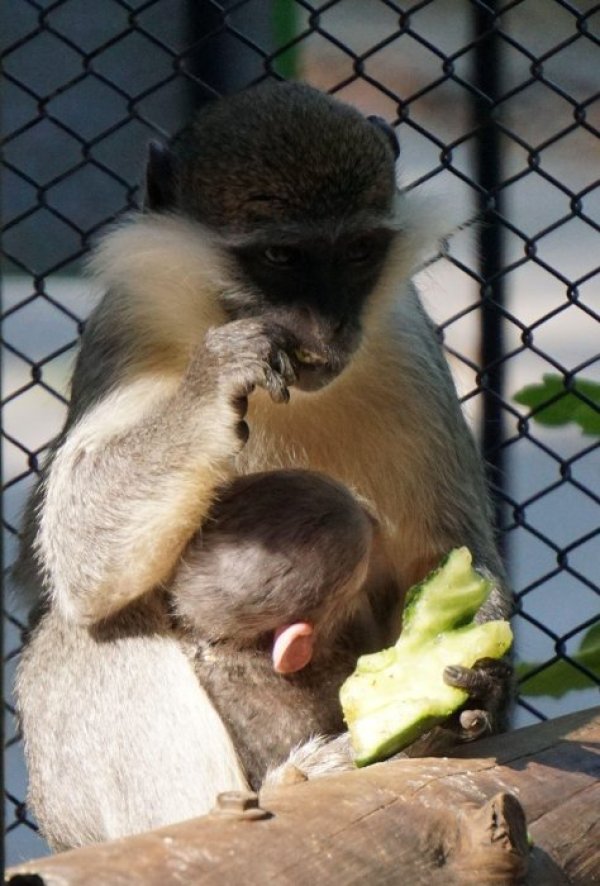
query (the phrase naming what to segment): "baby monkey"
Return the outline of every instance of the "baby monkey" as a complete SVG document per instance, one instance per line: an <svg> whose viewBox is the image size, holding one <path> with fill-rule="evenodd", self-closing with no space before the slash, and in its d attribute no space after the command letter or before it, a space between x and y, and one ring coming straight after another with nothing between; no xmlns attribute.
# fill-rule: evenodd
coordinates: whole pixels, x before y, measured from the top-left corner
<svg viewBox="0 0 600 886"><path fill-rule="evenodd" d="M323 475L304 470L281 470L239 477L223 488L200 532L192 539L171 587L175 610L193 654L196 672L232 736L250 785L258 790L268 769L286 760L294 747L317 735L337 735L344 729L338 693L341 684L355 666L357 655L364 650L364 635L359 647L355 624L369 611L365 584L376 531L375 521L346 487Z"/></svg>

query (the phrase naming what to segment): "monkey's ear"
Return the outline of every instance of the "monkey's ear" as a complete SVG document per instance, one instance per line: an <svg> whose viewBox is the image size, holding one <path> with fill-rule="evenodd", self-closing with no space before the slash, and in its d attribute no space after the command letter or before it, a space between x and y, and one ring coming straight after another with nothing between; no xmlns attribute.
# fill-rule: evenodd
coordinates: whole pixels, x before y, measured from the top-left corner
<svg viewBox="0 0 600 886"><path fill-rule="evenodd" d="M172 154L165 146L153 141L149 143L146 171L146 186L144 204L144 209L158 212L168 210L175 206L175 184L174 163Z"/></svg>
<svg viewBox="0 0 600 886"><path fill-rule="evenodd" d="M395 159L399 158L400 148L396 133L392 126L383 118L375 115L371 115L367 119L383 133L387 139L392 149Z"/></svg>

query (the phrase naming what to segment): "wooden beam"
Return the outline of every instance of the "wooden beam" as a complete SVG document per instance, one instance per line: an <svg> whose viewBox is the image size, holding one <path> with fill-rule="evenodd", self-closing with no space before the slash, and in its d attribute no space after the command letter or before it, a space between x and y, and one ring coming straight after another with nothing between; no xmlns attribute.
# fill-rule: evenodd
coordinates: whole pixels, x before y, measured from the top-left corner
<svg viewBox="0 0 600 886"><path fill-rule="evenodd" d="M600 883L600 711L600 707L461 747L452 758L398 759L339 776L263 791L258 805L255 797L227 795L211 815L119 841L92 846L21 865L7 872L9 886L103 886L190 884L288 884L292 886L315 886L319 884L408 884L412 886L510 884L554 886Z"/></svg>

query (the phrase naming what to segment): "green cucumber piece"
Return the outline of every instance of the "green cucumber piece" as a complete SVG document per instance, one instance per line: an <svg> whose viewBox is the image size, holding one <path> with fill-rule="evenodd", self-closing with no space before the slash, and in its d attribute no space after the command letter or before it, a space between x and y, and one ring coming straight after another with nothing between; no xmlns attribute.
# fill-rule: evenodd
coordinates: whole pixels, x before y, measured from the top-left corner
<svg viewBox="0 0 600 886"><path fill-rule="evenodd" d="M475 625L473 617L492 589L490 582L474 570L470 551L465 547L451 551L437 569L408 593L402 633L394 647L359 658L356 669L341 687L340 698L358 766L363 766L397 753L425 732L445 719L467 700L467 693L444 683L443 672L447 665L471 666L479 659L485 657L500 658L510 647L513 636L508 622L500 620Z"/></svg>
<svg viewBox="0 0 600 886"><path fill-rule="evenodd" d="M488 596L491 589L491 582L473 568L471 554L467 546L452 550L444 559L439 566L426 576L423 581L409 589L404 608L401 640L406 639L407 635L414 634L419 638L436 634L470 622Z"/></svg>

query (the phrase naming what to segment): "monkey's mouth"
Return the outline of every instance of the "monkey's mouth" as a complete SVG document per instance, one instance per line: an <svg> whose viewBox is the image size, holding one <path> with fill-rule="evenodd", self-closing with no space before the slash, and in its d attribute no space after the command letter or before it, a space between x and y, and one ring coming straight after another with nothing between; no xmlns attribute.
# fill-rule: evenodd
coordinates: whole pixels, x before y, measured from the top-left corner
<svg viewBox="0 0 600 886"><path fill-rule="evenodd" d="M307 392L320 390L336 378L343 370L348 360L343 358L341 354L333 352L329 349L327 354L321 354L298 347L292 355L293 368L296 374L296 382L294 386L299 389Z"/></svg>
<svg viewBox="0 0 600 886"><path fill-rule="evenodd" d="M300 390L308 392L317 391L325 387L337 377L342 370L343 366L335 366L328 363L320 366L300 366L296 371L297 380L294 386Z"/></svg>

